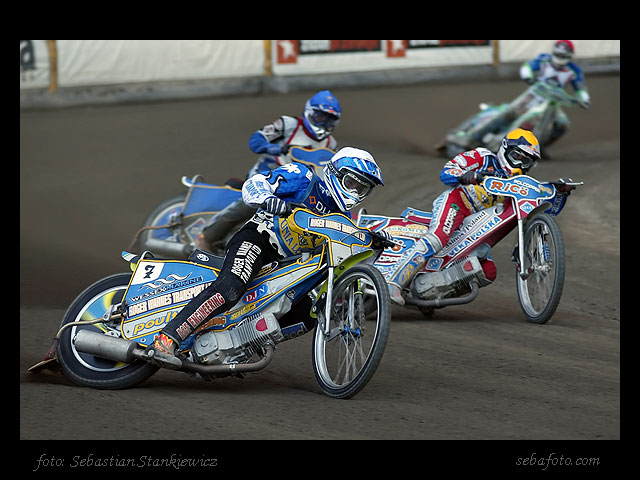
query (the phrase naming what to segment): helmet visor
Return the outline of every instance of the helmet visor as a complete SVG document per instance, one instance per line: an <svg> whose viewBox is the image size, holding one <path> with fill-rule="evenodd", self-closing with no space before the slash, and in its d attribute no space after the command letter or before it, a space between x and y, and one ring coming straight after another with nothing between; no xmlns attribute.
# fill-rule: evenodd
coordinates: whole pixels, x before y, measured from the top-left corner
<svg viewBox="0 0 640 480"><path fill-rule="evenodd" d="M368 181L363 179L355 174L351 172L346 172L343 176L341 182L342 186L346 192L357 196L361 199L365 197L370 191L372 187L371 183Z"/></svg>
<svg viewBox="0 0 640 480"><path fill-rule="evenodd" d="M526 170L530 169L533 165L535 163L536 159L517 148L513 148L507 153L507 157L512 167L522 168Z"/></svg>
<svg viewBox="0 0 640 480"><path fill-rule="evenodd" d="M339 119L339 117L330 113L326 112L316 109L315 108L310 116L310 120L313 125L320 127L328 131L333 130L337 123Z"/></svg>
<svg viewBox="0 0 640 480"><path fill-rule="evenodd" d="M552 54L553 62L558 65L565 65L569 63L572 57L572 53L562 50L555 50Z"/></svg>

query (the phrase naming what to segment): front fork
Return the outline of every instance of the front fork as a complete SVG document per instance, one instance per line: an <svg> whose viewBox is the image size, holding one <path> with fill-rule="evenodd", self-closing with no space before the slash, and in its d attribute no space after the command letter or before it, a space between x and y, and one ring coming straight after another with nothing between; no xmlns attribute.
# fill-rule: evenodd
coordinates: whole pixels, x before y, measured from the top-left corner
<svg viewBox="0 0 640 480"><path fill-rule="evenodd" d="M332 335L330 324L331 314L333 307L332 303L333 285L338 278L351 267L374 254L373 250L366 250L349 258L339 265L335 267L329 267L327 271L328 275L326 280L317 294L310 313L312 317L318 317L318 322L324 335L328 337Z"/></svg>

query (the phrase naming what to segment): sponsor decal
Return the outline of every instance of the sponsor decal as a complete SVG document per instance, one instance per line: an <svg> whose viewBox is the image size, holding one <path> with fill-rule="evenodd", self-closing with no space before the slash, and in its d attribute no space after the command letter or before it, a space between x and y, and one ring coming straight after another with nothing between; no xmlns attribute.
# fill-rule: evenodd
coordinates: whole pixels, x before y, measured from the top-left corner
<svg viewBox="0 0 640 480"><path fill-rule="evenodd" d="M339 232L346 233L352 235L360 241L365 242L365 234L353 226L329 219L311 217L308 224L310 228L325 228Z"/></svg>
<svg viewBox="0 0 640 480"><path fill-rule="evenodd" d="M220 293L216 293L196 309L176 330L176 332L181 338L183 340L196 328L217 308L225 304L224 298Z"/></svg>
<svg viewBox="0 0 640 480"><path fill-rule="evenodd" d="M181 281L187 279L190 275L190 273L183 277L176 274L171 274L163 279L159 278L155 281L144 284L143 286L150 289L154 289L159 287L163 285L168 285L177 281ZM146 268L152 267L154 266L148 266ZM150 271L148 275L150 275ZM146 276L143 278L147 278Z"/></svg>
<svg viewBox="0 0 640 480"><path fill-rule="evenodd" d="M248 241L244 241L239 248L234 259L234 263L230 271L237 276L246 284L249 280L251 275L251 271L254 263L261 251L259 247Z"/></svg>
<svg viewBox="0 0 640 480"><path fill-rule="evenodd" d="M446 217L443 223L443 231L448 237L451 233L452 227L453 227L454 221L458 213L460 208L455 203L451 203L450 207Z"/></svg>
<svg viewBox="0 0 640 480"><path fill-rule="evenodd" d="M526 185L521 182L516 181L510 182L495 179L491 179L491 180L488 190L507 194L511 194L511 193L523 196L527 196L529 192L530 185Z"/></svg>
<svg viewBox="0 0 640 480"><path fill-rule="evenodd" d="M145 317L138 320L123 325L123 333L125 338L129 338L143 336L161 329L165 325L169 323L177 314L177 310L173 310L175 311L163 312L154 316Z"/></svg>
<svg viewBox="0 0 640 480"><path fill-rule="evenodd" d="M490 219L476 231L470 234L459 243L446 253L451 256L455 256L455 255L469 246L475 242L483 236L490 230L496 227L499 223L503 222L501 218L497 216L494 216Z"/></svg>
<svg viewBox="0 0 640 480"><path fill-rule="evenodd" d="M268 291L268 287L265 283L256 289L248 293L243 299L243 303L247 304L254 302L265 295Z"/></svg>
<svg viewBox="0 0 640 480"><path fill-rule="evenodd" d="M165 307L178 303L189 301L200 293L212 283L208 282L206 283L173 292L167 293L149 298L146 300L139 301L136 303L131 303L128 308L128 317L132 317L158 308ZM142 296L138 296L136 299L140 300ZM133 297L130 301L134 301Z"/></svg>
<svg viewBox="0 0 640 480"><path fill-rule="evenodd" d="M473 47L490 46L490 40L408 40L408 49L419 48L431 48L454 47Z"/></svg>

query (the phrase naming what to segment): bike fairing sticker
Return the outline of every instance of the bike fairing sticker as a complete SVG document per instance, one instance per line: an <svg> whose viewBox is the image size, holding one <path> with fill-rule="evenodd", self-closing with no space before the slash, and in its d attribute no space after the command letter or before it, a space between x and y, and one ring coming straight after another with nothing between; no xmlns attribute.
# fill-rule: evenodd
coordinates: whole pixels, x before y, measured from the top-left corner
<svg viewBox="0 0 640 480"><path fill-rule="evenodd" d="M321 264L322 255L316 255L304 263L300 262L285 266L280 270L273 272L274 277L255 279L249 284L248 293L235 305L223 314L210 319L197 328L196 333L209 328L224 330L232 327L242 320L246 314L255 312L268 306L284 290L289 290L294 282L298 286L316 272ZM145 299L145 307L133 307L138 310L135 318L129 318L120 326L123 338L136 341L142 344L147 344L153 340L154 335L170 321L191 298L211 284L211 281L206 283L171 293L171 298L177 301L184 299L182 303L175 303L171 307L161 310L141 312L148 305ZM245 300L250 300L253 295L257 296L252 303L246 304ZM189 341L183 345L184 349L189 349ZM163 285L155 293L169 287Z"/></svg>

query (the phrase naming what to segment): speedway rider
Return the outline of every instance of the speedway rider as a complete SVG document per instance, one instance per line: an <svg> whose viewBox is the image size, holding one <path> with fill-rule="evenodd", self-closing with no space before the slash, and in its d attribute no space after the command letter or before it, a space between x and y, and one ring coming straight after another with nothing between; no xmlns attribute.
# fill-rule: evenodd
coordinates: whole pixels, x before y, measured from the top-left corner
<svg viewBox="0 0 640 480"><path fill-rule="evenodd" d="M497 198L485 190L481 184L482 176L481 172L504 178L526 173L540 158L540 144L531 131L516 129L506 134L496 155L486 148L481 147L459 154L445 164L439 178L448 188L433 203L432 217L428 232L405 252L392 270L384 273L389 286L392 301L400 305L405 303L401 291L410 281L414 274L420 270L430 258L447 244L452 234L468 215L490 207L497 202ZM492 260L486 259L481 264L488 281L494 281L497 272Z"/></svg>
<svg viewBox="0 0 640 480"><path fill-rule="evenodd" d="M575 51L573 43L569 40L559 40L554 43L551 54L544 53L531 60L525 62L520 69L520 78L529 84L533 84L539 81L566 89L569 85L573 90L578 104L587 110L590 106L590 96L585 86L582 71L572 60ZM474 128L470 129L464 137L457 137L455 142L466 148L477 142L483 141L484 136L499 129L501 125L518 112L525 108L528 103L534 101L537 105L539 101L536 95L525 93L517 98L499 115L486 124L481 124ZM570 123L568 116L558 107L550 137L545 146L550 144L566 133Z"/></svg>
<svg viewBox="0 0 640 480"><path fill-rule="evenodd" d="M244 203L257 209L254 215L229 241L224 262L217 279L185 306L160 332L146 351L158 364L163 364L163 356L175 354L177 346L207 320L228 310L240 300L246 291L248 283L252 280L264 265L282 258L299 253L305 244L306 248L314 247L314 238L300 235L296 242L288 242L290 235L284 218L292 211L289 202L304 204L308 209L321 214L338 212L345 213L363 201L376 185L383 185L380 169L370 153L353 147L345 147L336 153L324 168L322 179L311 168L299 163L291 163L253 176L244 183L242 191ZM300 312L292 322L303 322L300 335L314 327L308 312L311 306L310 302L306 307L306 317ZM281 318L281 328L290 324L283 324Z"/></svg>
<svg viewBox="0 0 640 480"><path fill-rule="evenodd" d="M257 173L274 169L289 161L286 155L290 146L300 146L313 149L324 148L335 150L337 146L337 142L331 134L339 122L342 112L340 104L335 96L328 90L318 92L308 99L304 106L302 117L283 116L252 134L249 140L249 147L253 152L261 155L256 163L250 170L246 178L250 178ZM198 247L208 250L224 246L219 244L225 237L227 233L240 223L249 219L256 210L245 204L241 200L237 200L213 217L196 241Z"/></svg>

